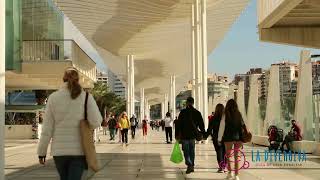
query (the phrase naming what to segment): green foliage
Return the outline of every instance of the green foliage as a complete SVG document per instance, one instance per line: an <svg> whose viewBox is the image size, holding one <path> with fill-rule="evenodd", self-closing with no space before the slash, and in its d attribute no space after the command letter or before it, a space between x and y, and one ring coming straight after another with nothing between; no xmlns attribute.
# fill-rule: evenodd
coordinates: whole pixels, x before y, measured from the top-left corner
<svg viewBox="0 0 320 180"><path fill-rule="evenodd" d="M104 116L106 111L108 112L112 112L118 114L126 110L126 103L124 99L118 96L114 93L110 91L109 87L105 84L101 82L99 82L95 84L93 90L92 88L91 92L96 101L100 111L103 116Z"/></svg>

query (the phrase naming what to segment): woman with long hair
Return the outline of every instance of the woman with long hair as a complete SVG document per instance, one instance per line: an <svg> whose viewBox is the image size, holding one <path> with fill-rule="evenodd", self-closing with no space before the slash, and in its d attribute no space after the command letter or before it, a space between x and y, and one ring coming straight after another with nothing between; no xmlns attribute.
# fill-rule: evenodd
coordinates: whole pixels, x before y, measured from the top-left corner
<svg viewBox="0 0 320 180"><path fill-rule="evenodd" d="M224 142L224 143L226 150L227 167L228 171L227 179L231 179L234 178L235 180L239 180L239 160L238 162L240 148L242 147L242 129L244 125L244 122L241 114L238 108L238 106L235 100L234 99L230 99L227 103L225 109L224 114L221 121L219 129L218 137L218 141L219 143ZM232 176L231 169L231 159L230 161L231 156L235 158L234 162L235 164L234 173L235 171L235 177Z"/></svg>
<svg viewBox="0 0 320 180"><path fill-rule="evenodd" d="M124 145L124 144L128 145L128 132L130 126L131 126L126 112L123 112L120 117L119 121L119 125L121 133L122 139L122 145Z"/></svg>
<svg viewBox="0 0 320 180"><path fill-rule="evenodd" d="M222 144L218 142L218 133L220 125L220 124L224 110L224 106L222 104L218 104L215 109L215 111L211 121L210 120L206 135L207 136L211 135L212 137L214 148L215 148L218 165L218 173L223 173L224 171L224 167L223 169L222 165L225 155L225 146Z"/></svg>
<svg viewBox="0 0 320 180"><path fill-rule="evenodd" d="M85 169L87 169L87 164L81 143L80 130L80 121L85 117L85 101L87 98L87 118L91 127L95 128L99 127L102 121L102 117L95 101L92 95L85 92L79 83L79 75L76 69L72 68L67 68L63 77L63 87L50 95L47 102L41 137L38 147L39 164L45 164L48 145L52 139L51 148L51 155L52 155L61 180L80 180Z"/></svg>

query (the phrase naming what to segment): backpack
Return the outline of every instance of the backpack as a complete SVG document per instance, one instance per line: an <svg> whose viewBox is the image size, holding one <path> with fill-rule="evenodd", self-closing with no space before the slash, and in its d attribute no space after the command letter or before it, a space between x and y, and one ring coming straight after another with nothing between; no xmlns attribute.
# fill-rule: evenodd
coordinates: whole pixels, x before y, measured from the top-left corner
<svg viewBox="0 0 320 180"><path fill-rule="evenodd" d="M136 122L135 118L130 118L130 122L131 126L136 126Z"/></svg>
<svg viewBox="0 0 320 180"><path fill-rule="evenodd" d="M116 124L116 123L115 119L110 119L109 124L109 128L115 128Z"/></svg>

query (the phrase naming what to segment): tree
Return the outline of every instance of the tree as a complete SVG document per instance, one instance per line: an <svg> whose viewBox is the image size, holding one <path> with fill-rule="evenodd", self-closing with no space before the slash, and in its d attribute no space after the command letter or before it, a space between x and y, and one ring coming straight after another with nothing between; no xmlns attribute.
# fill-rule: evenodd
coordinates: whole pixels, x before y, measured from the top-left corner
<svg viewBox="0 0 320 180"><path fill-rule="evenodd" d="M101 82L99 82L95 84L93 90L92 88L91 92L96 101L100 111L103 116L105 115L105 112L113 112L117 114L119 114L124 111L126 110L126 103L124 99L118 96L114 93L110 91L109 87L105 84Z"/></svg>

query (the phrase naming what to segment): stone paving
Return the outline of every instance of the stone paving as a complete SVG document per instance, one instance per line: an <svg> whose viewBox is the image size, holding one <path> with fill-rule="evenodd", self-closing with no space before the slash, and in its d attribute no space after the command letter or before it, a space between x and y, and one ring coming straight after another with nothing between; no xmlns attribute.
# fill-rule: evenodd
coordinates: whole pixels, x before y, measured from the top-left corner
<svg viewBox="0 0 320 180"><path fill-rule="evenodd" d="M109 179L121 180L142 179L212 179L216 180L225 178L226 174L222 174L216 173L217 166L215 152L210 140L208 144L197 144L196 149L196 162L195 173L187 175L185 173L185 167L184 163L177 165L169 161L173 144L165 144L165 134L161 131L150 131L147 140L143 140L141 136L142 132L138 129L136 140L131 140L129 146L123 146L115 142L108 142L109 136L100 136L102 141L97 144L97 149L102 168L97 174L87 173L90 179L96 180ZM307 154L306 156L307 160L302 162L298 161L298 154L295 162L293 157L292 162L286 162L274 161L274 154L272 163L270 160L270 155L267 162L264 161L265 155L264 153L265 147L254 147L246 145L243 151L246 158L250 165L249 169L240 169L240 175L241 179L250 180L267 179L271 179L275 180L279 179L284 180L293 178L303 180L320 179L320 157ZM45 166L39 165L37 161L36 150L36 145L30 144L22 144L15 147L6 148L6 179L23 180L48 180L59 179L51 158L49 158ZM258 150L260 153L260 162L257 162L259 158L256 153ZM254 153L252 159L252 150Z"/></svg>

